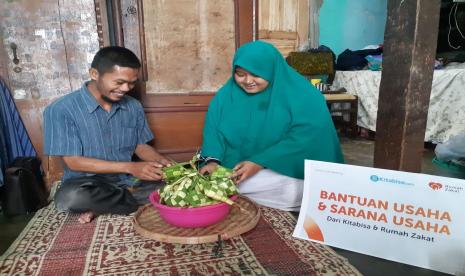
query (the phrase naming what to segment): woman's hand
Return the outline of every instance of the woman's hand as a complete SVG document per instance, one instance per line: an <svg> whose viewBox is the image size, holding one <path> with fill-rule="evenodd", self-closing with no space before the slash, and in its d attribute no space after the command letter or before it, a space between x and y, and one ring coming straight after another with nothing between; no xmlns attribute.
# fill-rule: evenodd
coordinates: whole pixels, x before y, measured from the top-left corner
<svg viewBox="0 0 465 276"><path fill-rule="evenodd" d="M233 171L234 171L231 177L236 183L237 184L239 184L248 178L252 176L262 169L264 168L261 165L254 163L250 161L244 161L239 163L234 167Z"/></svg>
<svg viewBox="0 0 465 276"><path fill-rule="evenodd" d="M205 175L207 172L210 175L215 171L218 166L219 165L215 162L211 162L202 167L199 171L200 174Z"/></svg>

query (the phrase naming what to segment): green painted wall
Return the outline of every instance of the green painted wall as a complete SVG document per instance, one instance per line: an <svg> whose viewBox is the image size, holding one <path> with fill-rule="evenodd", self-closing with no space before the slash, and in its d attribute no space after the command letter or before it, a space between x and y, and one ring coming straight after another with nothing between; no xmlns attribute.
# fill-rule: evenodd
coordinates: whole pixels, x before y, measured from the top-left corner
<svg viewBox="0 0 465 276"><path fill-rule="evenodd" d="M319 22L320 32L320 45L325 45L331 48L337 55L346 49L358 50L368 45L377 44L382 44L384 39L384 34L387 12L387 0L324 0L320 10Z"/></svg>

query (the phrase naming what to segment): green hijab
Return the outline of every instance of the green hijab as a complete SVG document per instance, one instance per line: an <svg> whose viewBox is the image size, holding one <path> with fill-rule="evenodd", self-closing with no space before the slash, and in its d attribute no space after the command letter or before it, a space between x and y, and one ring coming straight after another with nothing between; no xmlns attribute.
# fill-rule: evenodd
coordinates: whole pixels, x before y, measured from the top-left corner
<svg viewBox="0 0 465 276"><path fill-rule="evenodd" d="M343 163L343 159L337 135L323 95L304 78L287 64L277 49L271 44L261 41L256 41L242 45L237 51L233 61L232 76L217 93L210 103L206 118L203 134L202 156L215 158L221 161L222 165L231 169L239 162L248 160L279 173L292 177L303 179L304 175L304 159ZM235 66L239 66L257 76L269 81L267 88L261 92L254 94L246 93L234 80Z"/></svg>

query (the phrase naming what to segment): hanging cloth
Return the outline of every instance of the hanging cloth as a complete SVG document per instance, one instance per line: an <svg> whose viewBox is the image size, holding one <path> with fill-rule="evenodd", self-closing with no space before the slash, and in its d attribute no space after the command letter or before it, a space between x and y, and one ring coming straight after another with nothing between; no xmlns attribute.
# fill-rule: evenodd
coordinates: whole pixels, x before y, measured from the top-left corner
<svg viewBox="0 0 465 276"><path fill-rule="evenodd" d="M4 82L0 78L0 159L0 165L1 169L0 178L0 186L3 186L4 174L5 170L12 161L17 157L30 157L37 156L37 153L33 146L22 121L13 98L11 95L10 91Z"/></svg>

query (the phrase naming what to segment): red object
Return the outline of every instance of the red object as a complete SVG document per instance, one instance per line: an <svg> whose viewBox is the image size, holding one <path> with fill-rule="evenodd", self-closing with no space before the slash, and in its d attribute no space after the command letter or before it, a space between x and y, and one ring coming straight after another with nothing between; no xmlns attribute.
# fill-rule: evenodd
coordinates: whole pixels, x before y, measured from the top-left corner
<svg viewBox="0 0 465 276"><path fill-rule="evenodd" d="M206 227L217 223L226 218L232 206L222 202L206 206L198 207L172 207L160 203L160 197L157 190L150 194L149 199L152 204L158 209L161 218L169 224L179 227L187 228ZM233 201L237 199L237 195L234 195L229 198Z"/></svg>

